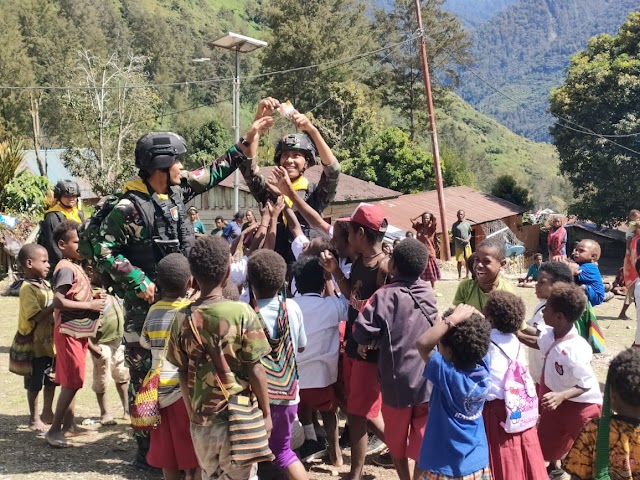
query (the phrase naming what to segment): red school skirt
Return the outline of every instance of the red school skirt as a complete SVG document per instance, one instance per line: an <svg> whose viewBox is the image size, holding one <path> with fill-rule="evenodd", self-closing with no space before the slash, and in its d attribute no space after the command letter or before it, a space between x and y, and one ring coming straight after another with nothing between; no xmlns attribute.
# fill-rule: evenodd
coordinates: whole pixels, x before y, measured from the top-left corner
<svg viewBox="0 0 640 480"><path fill-rule="evenodd" d="M584 426L591 420L601 416L602 406L598 404L583 403L566 400L555 410L548 410L541 406L540 411L541 415L538 427L538 434L541 448L545 460L550 461L560 460L567 454ZM539 396L540 400L550 390L542 379Z"/></svg>
<svg viewBox="0 0 640 480"><path fill-rule="evenodd" d="M523 432L513 434L507 433L501 425L506 419L506 413L504 400L495 400L484 403L483 417L489 449L490 468L495 480L511 480L515 479L528 480L548 479L548 475L538 436L537 428L535 426Z"/></svg>

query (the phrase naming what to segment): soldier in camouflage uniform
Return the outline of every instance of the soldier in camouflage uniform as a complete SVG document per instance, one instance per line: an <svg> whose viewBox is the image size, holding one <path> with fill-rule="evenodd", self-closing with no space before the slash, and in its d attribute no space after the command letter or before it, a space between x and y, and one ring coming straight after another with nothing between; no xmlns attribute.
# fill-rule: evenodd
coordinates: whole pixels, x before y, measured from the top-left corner
<svg viewBox="0 0 640 480"><path fill-rule="evenodd" d="M294 191L310 206L320 214L335 197L340 173L340 164L320 133L307 116L294 110L290 117L291 122L301 133L293 133L285 136L276 143L274 164L284 169L290 180ZM269 198L274 198L273 189L259 172L256 164L252 169L243 171L245 181L256 200L263 203ZM278 224L275 250L290 264L295 260L290 245L293 239L285 224L283 215ZM269 97L261 100L255 118L269 118L281 104L276 100ZM323 172L317 184L309 182L304 173L306 169L316 165L319 156ZM296 214L305 234L309 236L310 225L296 210ZM293 205L292 201L284 197L289 207Z"/></svg>
<svg viewBox="0 0 640 480"><path fill-rule="evenodd" d="M166 255L176 252L187 254L195 240L193 226L187 216L185 203L217 185L237 168L248 171L257 152L260 134L269 129L274 120L258 119L243 139L210 165L191 172L183 171L181 162L187 151L184 139L175 133L157 132L145 135L136 143L135 160L140 176L124 185L124 195L102 223L94 251L100 269L108 273L124 292L126 360L129 366L131 377L129 395L131 405L151 365L150 351L139 346L140 335L149 307L156 297L155 275L157 263ZM138 450L133 465L147 468L146 455L149 445L149 433L135 430L134 435L138 444Z"/></svg>

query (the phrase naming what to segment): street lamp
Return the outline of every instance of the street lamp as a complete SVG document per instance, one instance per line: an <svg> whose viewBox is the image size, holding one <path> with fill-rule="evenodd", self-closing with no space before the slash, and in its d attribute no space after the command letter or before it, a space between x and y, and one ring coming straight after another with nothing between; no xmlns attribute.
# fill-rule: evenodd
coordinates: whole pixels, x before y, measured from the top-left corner
<svg viewBox="0 0 640 480"><path fill-rule="evenodd" d="M238 144L240 137L240 53L248 53L267 46L267 42L256 39L235 33L230 32L225 35L211 42L211 45L217 47L235 51L236 55L236 64L235 75L233 85L233 122L235 143ZM234 212L239 211L239 171L236 169L234 173L234 180L233 184L234 192Z"/></svg>

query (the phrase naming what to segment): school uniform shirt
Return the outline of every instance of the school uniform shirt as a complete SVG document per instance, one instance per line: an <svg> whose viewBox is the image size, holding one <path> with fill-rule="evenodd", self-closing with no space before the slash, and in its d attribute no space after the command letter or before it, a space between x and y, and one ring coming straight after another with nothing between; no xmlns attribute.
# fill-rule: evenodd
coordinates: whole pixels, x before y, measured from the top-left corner
<svg viewBox="0 0 640 480"><path fill-rule="evenodd" d="M504 333L496 329L492 329L490 335L491 344L490 342L488 353L490 376L490 383L487 401L499 399L504 400L504 380L511 360L517 359L522 365L526 365L526 361L525 350L515 334L509 333Z"/></svg>
<svg viewBox="0 0 640 480"><path fill-rule="evenodd" d="M294 356L297 357L299 348L305 348L307 344L307 338L305 333L302 313L299 306L292 299L287 299L286 304L288 320L290 327L290 334L294 352ZM267 331L272 339L276 338L277 330L277 320L280 307L280 298L278 296L273 298L256 300L258 307ZM294 405L299 403L299 391L297 391L295 400L288 402L280 402L279 405Z"/></svg>
<svg viewBox="0 0 640 480"><path fill-rule="evenodd" d="M299 387L302 389L327 387L337 382L340 342L339 323L346 320L349 302L346 298L334 296L324 297L315 293L307 293L296 297L293 301L299 306L303 318L304 330L307 340L307 346L303 352L296 354L299 378Z"/></svg>
<svg viewBox="0 0 640 480"><path fill-rule="evenodd" d="M579 266L580 273L577 276L577 285L585 285L585 291L590 304L594 307L601 304L604 300L605 292L603 280L597 265L594 263L586 263Z"/></svg>
<svg viewBox="0 0 640 480"><path fill-rule="evenodd" d="M560 342L551 348L555 341L553 328L548 328L538 339L538 346L545 357L544 376L544 382L551 391L556 392L564 391L576 386L587 390L569 401L581 403L602 404L602 397L597 378L591 365L592 353L591 347L586 340L579 335L574 326L566 337L571 337Z"/></svg>
<svg viewBox="0 0 640 480"><path fill-rule="evenodd" d="M544 357L541 351L537 349L526 347L527 352L529 372L535 382L539 384L541 379L542 369L544 361ZM535 308L532 317L527 321L527 325L537 329L541 334L550 328L545 323L543 319L543 314L546 303L546 299L542 299Z"/></svg>
<svg viewBox="0 0 640 480"><path fill-rule="evenodd" d="M488 447L482 414L484 404L488 393L490 380L487 356L472 370L465 371L457 369L453 364L445 360L439 352L433 352L429 361L424 370L424 376L434 384L430 400L429 412L418 464L419 468L451 477L463 477L489 466L489 458Z"/></svg>

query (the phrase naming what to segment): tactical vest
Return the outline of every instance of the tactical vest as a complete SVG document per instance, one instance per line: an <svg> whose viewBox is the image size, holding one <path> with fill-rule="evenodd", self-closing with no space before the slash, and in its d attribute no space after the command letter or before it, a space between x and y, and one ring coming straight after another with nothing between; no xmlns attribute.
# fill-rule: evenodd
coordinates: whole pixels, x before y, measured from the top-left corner
<svg viewBox="0 0 640 480"><path fill-rule="evenodd" d="M123 250L123 255L136 267L142 270L155 283L158 262L163 258L171 253L181 253L186 256L195 242L194 225L189 221L183 199L183 194L181 186L171 186L167 200L161 200L149 185L145 183L151 195L135 191L129 191L122 197L131 200L138 210L144 222L151 237L131 245L127 245Z"/></svg>

